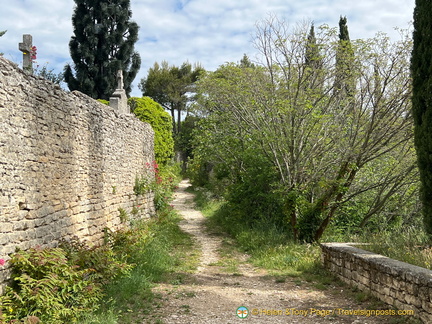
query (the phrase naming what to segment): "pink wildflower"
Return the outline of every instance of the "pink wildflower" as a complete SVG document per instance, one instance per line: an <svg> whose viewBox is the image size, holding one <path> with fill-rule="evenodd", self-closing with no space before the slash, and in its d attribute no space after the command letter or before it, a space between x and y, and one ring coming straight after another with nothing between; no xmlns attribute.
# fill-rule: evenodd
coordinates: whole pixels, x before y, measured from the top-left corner
<svg viewBox="0 0 432 324"><path fill-rule="evenodd" d="M4 259L0 259L0 266L3 266L5 264L5 260Z"/></svg>

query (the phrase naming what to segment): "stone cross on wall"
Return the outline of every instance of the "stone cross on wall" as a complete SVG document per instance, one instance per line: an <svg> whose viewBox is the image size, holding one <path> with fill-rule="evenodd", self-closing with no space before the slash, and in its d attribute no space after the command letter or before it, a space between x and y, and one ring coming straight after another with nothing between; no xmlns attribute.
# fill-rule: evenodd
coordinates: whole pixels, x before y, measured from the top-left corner
<svg viewBox="0 0 432 324"><path fill-rule="evenodd" d="M124 88L123 77L123 72L122 70L118 70L117 73L117 89L122 89Z"/></svg>
<svg viewBox="0 0 432 324"><path fill-rule="evenodd" d="M23 37L23 42L19 44L19 50L23 52L23 70L28 72L31 74L33 73L32 58L31 59L32 41L32 36L29 34L24 34Z"/></svg>
<svg viewBox="0 0 432 324"><path fill-rule="evenodd" d="M117 88L110 98L109 103L110 101L110 106L117 110L118 112L122 114L126 114L130 113L130 109L127 104L127 97L126 92L124 89L123 76L123 72L122 70L118 70L116 76L117 84Z"/></svg>

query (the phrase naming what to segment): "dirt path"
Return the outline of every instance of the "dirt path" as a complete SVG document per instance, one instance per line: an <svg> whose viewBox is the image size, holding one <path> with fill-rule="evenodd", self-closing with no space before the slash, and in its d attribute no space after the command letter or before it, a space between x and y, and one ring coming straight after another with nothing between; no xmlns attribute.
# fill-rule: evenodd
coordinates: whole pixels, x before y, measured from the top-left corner
<svg viewBox="0 0 432 324"><path fill-rule="evenodd" d="M160 309L160 317L164 323L237 323L241 322L264 323L388 323L389 319L362 316L346 315L337 315L337 309L349 310L364 309L365 306L347 298L342 292L342 288L338 287L323 291L316 289L311 285L305 284L297 285L294 279L289 277L283 282L277 282L271 276L247 263L247 257L242 255L238 257L244 261L234 274L224 272L216 263L219 259L219 250L222 240L220 236L210 234L206 231L202 214L193 208L193 195L185 191L190 184L184 180L175 194L173 204L183 218L180 225L184 231L194 236L202 251L200 265L195 273L191 275L187 282L180 285L174 285L162 284L154 289L162 296L162 305ZM235 314L240 306L248 307L249 314L247 318L241 319Z"/></svg>

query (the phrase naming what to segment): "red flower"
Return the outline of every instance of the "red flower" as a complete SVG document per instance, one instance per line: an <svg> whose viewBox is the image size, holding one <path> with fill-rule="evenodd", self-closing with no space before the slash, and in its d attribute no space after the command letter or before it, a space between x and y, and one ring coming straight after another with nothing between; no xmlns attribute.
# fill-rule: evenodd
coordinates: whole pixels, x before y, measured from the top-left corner
<svg viewBox="0 0 432 324"><path fill-rule="evenodd" d="M35 46L33 46L30 51L31 60L36 60L37 56L36 57L37 53L37 47Z"/></svg>

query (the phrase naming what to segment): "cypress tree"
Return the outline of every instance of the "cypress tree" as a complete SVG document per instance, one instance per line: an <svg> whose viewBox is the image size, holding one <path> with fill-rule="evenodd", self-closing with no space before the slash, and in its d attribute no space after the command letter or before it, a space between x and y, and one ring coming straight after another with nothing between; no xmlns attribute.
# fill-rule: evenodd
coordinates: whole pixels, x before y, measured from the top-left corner
<svg viewBox="0 0 432 324"><path fill-rule="evenodd" d="M341 16L339 22L339 39L342 41L350 41L349 33L348 31L347 20L346 16L344 17Z"/></svg>
<svg viewBox="0 0 432 324"><path fill-rule="evenodd" d="M110 95L116 90L116 70L123 70L124 82L124 88L129 96L132 83L141 65L140 55L134 51L134 45L138 38L138 25L130 20L132 13L130 9L130 0L74 0L76 4L72 18L74 33L69 43L70 53L74 64L75 76L69 64L65 66L64 77L71 91L78 90L96 99L102 99L109 100Z"/></svg>
<svg viewBox="0 0 432 324"><path fill-rule="evenodd" d="M317 45L314 27L313 23L312 25L307 39L306 51L305 56L305 64L309 67L313 69L317 68L319 57L319 49Z"/></svg>
<svg viewBox="0 0 432 324"><path fill-rule="evenodd" d="M334 88L335 86L335 91L343 96L352 97L354 90L354 82L352 68L354 57L354 53L352 48L348 30L347 22L347 18L341 16L339 22L339 42L336 57L336 70L335 81Z"/></svg>
<svg viewBox="0 0 432 324"><path fill-rule="evenodd" d="M325 83L325 77L323 69L323 57L320 51L320 46L317 41L314 25L312 24L305 44L304 65L305 72L303 75L304 81L301 81L304 87L304 90L308 92L307 96L311 99L315 99L320 98L323 94L323 86Z"/></svg>
<svg viewBox="0 0 432 324"><path fill-rule="evenodd" d="M411 69L413 85L412 107L414 123L414 140L417 153L417 158L420 175L421 185L421 199L423 206L423 218L426 232L432 240L432 32L432 1L428 0L416 0L414 12L414 19L413 48L411 60Z"/></svg>

